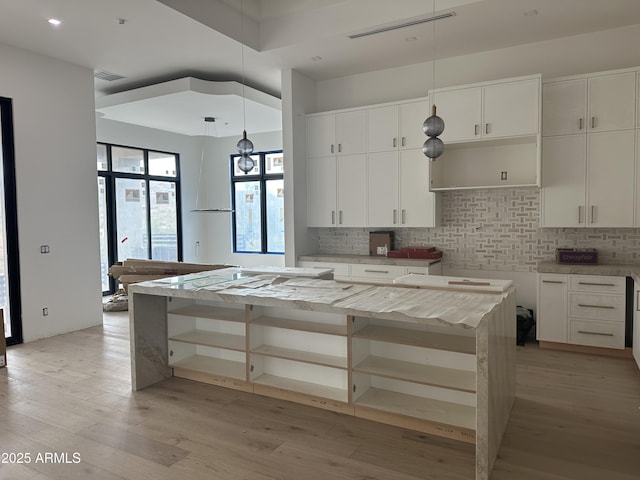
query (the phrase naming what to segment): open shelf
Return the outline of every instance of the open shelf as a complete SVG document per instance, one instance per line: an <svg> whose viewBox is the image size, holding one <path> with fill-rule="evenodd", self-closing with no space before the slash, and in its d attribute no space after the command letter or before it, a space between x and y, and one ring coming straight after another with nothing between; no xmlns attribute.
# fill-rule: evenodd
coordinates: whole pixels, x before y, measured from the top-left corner
<svg viewBox="0 0 640 480"><path fill-rule="evenodd" d="M369 356L353 367L353 371L362 373L407 381L426 385L435 386L472 393L476 392L476 373L470 371L422 364L374 356Z"/></svg>
<svg viewBox="0 0 640 480"><path fill-rule="evenodd" d="M346 357L342 357L311 352L267 345L261 345L251 351L252 354L262 355L272 357L285 359L324 366L347 369L348 363Z"/></svg>
<svg viewBox="0 0 640 480"><path fill-rule="evenodd" d="M361 406L435 422L452 425L476 431L476 411L474 407L422 397L404 394L376 388L370 388L354 402L356 406Z"/></svg>
<svg viewBox="0 0 640 480"><path fill-rule="evenodd" d="M223 307L195 304L186 306L168 312L169 314L193 317L231 321L234 322L245 322L245 309L221 308Z"/></svg>
<svg viewBox="0 0 640 480"><path fill-rule="evenodd" d="M332 335L345 336L347 335L347 326L334 324L308 321L304 321L264 316L262 316L255 319L250 323L253 325L264 326L294 330Z"/></svg>
<svg viewBox="0 0 640 480"><path fill-rule="evenodd" d="M232 378L243 380L246 378L246 368L245 363L223 359L202 355L194 355L174 363L169 363L169 367L175 367Z"/></svg>
<svg viewBox="0 0 640 480"><path fill-rule="evenodd" d="M341 389L322 385L309 382L305 382L288 378L268 374L264 374L252 380L254 383L285 390L342 402L346 402L348 398L348 391Z"/></svg>
<svg viewBox="0 0 640 480"><path fill-rule="evenodd" d="M475 337L469 337L456 335L452 335L416 330L375 325L366 325L365 327L353 333L353 338L358 338L391 343L463 353L470 354L475 354L476 350Z"/></svg>
<svg viewBox="0 0 640 480"><path fill-rule="evenodd" d="M244 336L200 330L194 330L183 333L169 337L169 340L197 345L202 345L240 351L245 351L246 347L246 340Z"/></svg>

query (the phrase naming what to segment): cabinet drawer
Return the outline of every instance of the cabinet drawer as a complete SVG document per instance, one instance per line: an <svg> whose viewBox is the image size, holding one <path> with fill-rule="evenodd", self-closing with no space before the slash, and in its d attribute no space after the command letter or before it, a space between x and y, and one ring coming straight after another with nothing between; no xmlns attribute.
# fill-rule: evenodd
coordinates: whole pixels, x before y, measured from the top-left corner
<svg viewBox="0 0 640 480"><path fill-rule="evenodd" d="M570 319L569 343L581 345L610 348L623 349L625 340L625 332L624 323L599 322L575 319Z"/></svg>
<svg viewBox="0 0 640 480"><path fill-rule="evenodd" d="M358 264L351 264L351 276L354 277L370 279L390 280L406 274L406 267L402 266L392 265L359 264Z"/></svg>
<svg viewBox="0 0 640 480"><path fill-rule="evenodd" d="M610 276L576 275L572 275L570 278L570 290L577 291L591 292L612 293L624 295L626 286L626 277Z"/></svg>
<svg viewBox="0 0 640 480"><path fill-rule="evenodd" d="M430 273L430 267L424 267L408 266L410 267L406 267L406 274L427 275L431 274Z"/></svg>
<svg viewBox="0 0 640 480"><path fill-rule="evenodd" d="M625 299L624 295L615 295L593 294L570 292L569 297L569 316L583 318L599 320L612 321L624 323L625 317Z"/></svg>
<svg viewBox="0 0 640 480"><path fill-rule="evenodd" d="M348 277L350 275L349 270L349 264L347 263L316 262L312 261L299 261L297 265L301 267L312 268L319 268L321 269L332 268L334 272L334 279L339 279Z"/></svg>

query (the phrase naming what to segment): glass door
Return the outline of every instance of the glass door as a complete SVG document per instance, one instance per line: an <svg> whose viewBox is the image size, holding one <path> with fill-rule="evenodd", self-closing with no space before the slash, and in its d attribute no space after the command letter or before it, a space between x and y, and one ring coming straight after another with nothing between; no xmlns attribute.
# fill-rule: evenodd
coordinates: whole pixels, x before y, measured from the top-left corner
<svg viewBox="0 0 640 480"><path fill-rule="evenodd" d="M20 308L18 245L14 149L13 142L12 104L10 99L0 97L0 308L3 312L5 337L8 345L22 343L22 330Z"/></svg>

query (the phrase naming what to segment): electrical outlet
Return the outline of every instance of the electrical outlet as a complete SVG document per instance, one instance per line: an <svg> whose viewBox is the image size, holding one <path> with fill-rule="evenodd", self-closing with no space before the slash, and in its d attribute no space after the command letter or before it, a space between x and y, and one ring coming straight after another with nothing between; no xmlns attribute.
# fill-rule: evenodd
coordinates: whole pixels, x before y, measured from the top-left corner
<svg viewBox="0 0 640 480"><path fill-rule="evenodd" d="M502 171L501 174L501 180L507 180L507 171Z"/></svg>
<svg viewBox="0 0 640 480"><path fill-rule="evenodd" d="M46 254L50 253L50 249L49 245L41 245L40 249L40 253L42 254Z"/></svg>
<svg viewBox="0 0 640 480"><path fill-rule="evenodd" d="M42 315L44 316L48 316L48 307L44 307L42 310Z"/></svg>

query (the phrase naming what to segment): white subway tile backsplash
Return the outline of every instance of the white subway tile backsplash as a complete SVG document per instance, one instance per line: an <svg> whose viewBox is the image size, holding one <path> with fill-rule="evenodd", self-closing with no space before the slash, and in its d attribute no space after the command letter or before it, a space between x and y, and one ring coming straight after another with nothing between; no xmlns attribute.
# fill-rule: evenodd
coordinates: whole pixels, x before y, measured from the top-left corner
<svg viewBox="0 0 640 480"><path fill-rule="evenodd" d="M443 207L441 226L436 228L394 228L396 247L432 245L443 251L444 268L478 270L492 270L534 272L538 262L555 259L555 248L597 248L600 263L637 263L640 259L640 229L629 228L607 229L539 228L540 191L530 188L453 191L440 193ZM355 254L368 255L369 232L384 229L350 228L313 229L319 237L319 253Z"/></svg>

